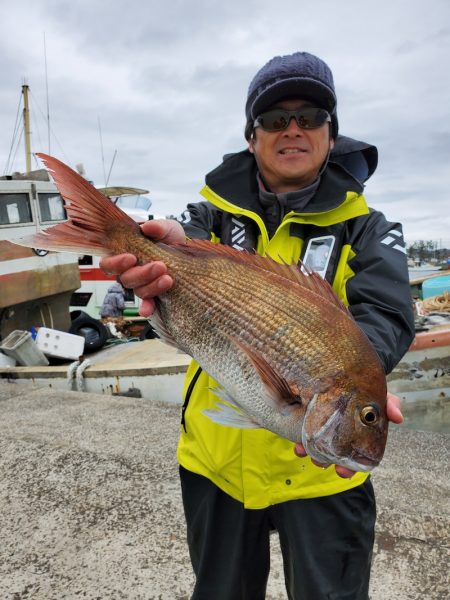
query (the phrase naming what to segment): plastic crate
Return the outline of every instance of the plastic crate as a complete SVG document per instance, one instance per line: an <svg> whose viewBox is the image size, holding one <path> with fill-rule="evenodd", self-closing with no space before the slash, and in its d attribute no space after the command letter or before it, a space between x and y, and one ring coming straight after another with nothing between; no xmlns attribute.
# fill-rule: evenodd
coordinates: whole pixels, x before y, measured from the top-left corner
<svg viewBox="0 0 450 600"><path fill-rule="evenodd" d="M27 331L15 330L4 339L0 345L0 349L7 355L17 360L18 364L24 366L45 366L49 364L49 362L45 356L33 340L31 334Z"/></svg>
<svg viewBox="0 0 450 600"><path fill-rule="evenodd" d="M14 358L5 354L2 352L0 352L0 367L12 367L16 366L17 362L18 361Z"/></svg>
<svg viewBox="0 0 450 600"><path fill-rule="evenodd" d="M45 355L58 358L77 359L84 353L85 339L84 337L44 327L39 327L36 337L36 343L38 347Z"/></svg>

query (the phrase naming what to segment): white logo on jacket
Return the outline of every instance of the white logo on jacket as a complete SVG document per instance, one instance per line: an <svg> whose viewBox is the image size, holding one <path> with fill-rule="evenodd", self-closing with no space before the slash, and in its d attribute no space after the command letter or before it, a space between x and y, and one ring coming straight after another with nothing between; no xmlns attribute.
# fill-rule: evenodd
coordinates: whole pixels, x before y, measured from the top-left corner
<svg viewBox="0 0 450 600"><path fill-rule="evenodd" d="M399 230L391 229L381 241L382 244L406 254L406 249L405 244L402 233Z"/></svg>
<svg viewBox="0 0 450 600"><path fill-rule="evenodd" d="M185 224L190 222L191 220L191 216L189 210L185 210L182 214L178 216L176 220L181 223L183 223Z"/></svg>
<svg viewBox="0 0 450 600"><path fill-rule="evenodd" d="M234 217L232 219L233 227L231 231L231 242L232 247L238 250L243 250L242 244L245 240L245 224Z"/></svg>

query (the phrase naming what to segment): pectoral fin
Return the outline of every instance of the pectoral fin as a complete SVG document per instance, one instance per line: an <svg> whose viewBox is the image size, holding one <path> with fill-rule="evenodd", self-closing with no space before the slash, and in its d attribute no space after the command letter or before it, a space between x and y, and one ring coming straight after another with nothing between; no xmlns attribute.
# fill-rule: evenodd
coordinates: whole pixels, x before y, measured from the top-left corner
<svg viewBox="0 0 450 600"><path fill-rule="evenodd" d="M246 354L258 373L266 389L268 402L279 411L285 412L291 410L293 406L303 406L302 398L300 394L301 392L297 383L289 382L278 373L274 369L259 352L250 347L238 342L237 344L240 350Z"/></svg>
<svg viewBox="0 0 450 600"><path fill-rule="evenodd" d="M209 418L214 422L218 424L243 429L258 429L262 427L253 421L244 413L239 410L225 404L216 403L216 409L207 409L203 411L203 414Z"/></svg>
<svg viewBox="0 0 450 600"><path fill-rule="evenodd" d="M228 391L223 388L218 386L213 386L215 387L209 387L208 389L217 396L227 403L232 405L237 408L239 408L238 405Z"/></svg>

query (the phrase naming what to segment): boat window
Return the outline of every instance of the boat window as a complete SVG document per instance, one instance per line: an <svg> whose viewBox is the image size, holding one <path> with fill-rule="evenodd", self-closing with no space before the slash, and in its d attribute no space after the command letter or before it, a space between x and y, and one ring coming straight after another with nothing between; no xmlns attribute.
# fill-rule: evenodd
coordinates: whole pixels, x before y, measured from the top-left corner
<svg viewBox="0 0 450 600"><path fill-rule="evenodd" d="M133 196L126 196L118 197L115 202L120 208L125 209L132 209L136 208L144 210L149 210L152 204L152 202L149 198L144 196L135 195Z"/></svg>
<svg viewBox="0 0 450 600"><path fill-rule="evenodd" d="M135 296L133 290L128 288L124 288L124 298L125 302L130 302L134 303L135 301Z"/></svg>
<svg viewBox="0 0 450 600"><path fill-rule="evenodd" d="M28 194L24 193L15 193L13 194L0 194L0 225L6 225L24 223L32 223L32 213Z"/></svg>
<svg viewBox="0 0 450 600"><path fill-rule="evenodd" d="M93 265L93 256L89 255L82 255L84 256L79 256L78 260L78 264L81 265L85 265L90 266L88 265Z"/></svg>
<svg viewBox="0 0 450 600"><path fill-rule="evenodd" d="M70 304L70 306L79 307L83 307L87 306L92 296L92 293L86 292L74 292L71 297Z"/></svg>
<svg viewBox="0 0 450 600"><path fill-rule="evenodd" d="M56 193L39 193L38 195L41 218L42 222L57 221L61 221L67 219L66 210L65 212L63 201L60 195Z"/></svg>

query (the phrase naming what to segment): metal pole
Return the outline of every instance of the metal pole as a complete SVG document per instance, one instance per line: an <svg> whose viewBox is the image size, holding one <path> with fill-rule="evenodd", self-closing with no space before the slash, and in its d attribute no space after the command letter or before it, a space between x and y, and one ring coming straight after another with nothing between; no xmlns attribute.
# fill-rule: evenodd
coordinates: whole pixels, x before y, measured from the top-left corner
<svg viewBox="0 0 450 600"><path fill-rule="evenodd" d="M28 95L29 85L23 85L22 88L23 100L24 104L23 113L24 128L25 148L26 170L27 173L31 172L31 139L30 120L28 100Z"/></svg>

